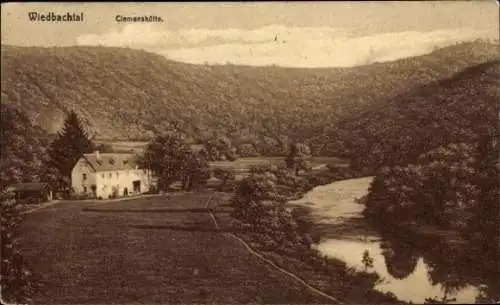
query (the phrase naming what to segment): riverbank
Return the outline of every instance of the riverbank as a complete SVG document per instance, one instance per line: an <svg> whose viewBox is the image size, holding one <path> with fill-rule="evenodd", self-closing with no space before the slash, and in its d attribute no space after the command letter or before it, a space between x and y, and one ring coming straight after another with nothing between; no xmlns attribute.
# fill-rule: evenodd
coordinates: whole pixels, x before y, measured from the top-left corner
<svg viewBox="0 0 500 305"><path fill-rule="evenodd" d="M389 293L385 293L375 290L375 286L381 279L376 273L357 270L348 266L339 259L326 257L314 248L304 251L296 250L301 247L286 242L277 247L269 245L274 244L273 237L257 231L248 226L234 225L235 221L230 215L233 209L231 204L232 196L226 195L226 199L219 199L219 203L214 203L216 211L224 211L224 213L216 213L215 216L218 222L222 224L223 230L233 230L236 235L243 240L255 251L281 268L296 275L315 288L324 292L344 303L369 303L406 304ZM301 193L295 193L291 197L300 197L314 188L327 183L326 179L318 179L321 183L316 185L309 183L303 188ZM288 210L294 209L294 205L286 205ZM301 177L301 179L311 181L310 177ZM331 177L334 182L339 177ZM329 174L322 173L323 178ZM358 259L362 261L362 255ZM281 232L286 235L289 233Z"/></svg>
<svg viewBox="0 0 500 305"><path fill-rule="evenodd" d="M315 247L323 254L344 261L348 267L363 271L364 267L360 258L364 251L368 251L374 260L373 270L386 280L375 284L374 289L384 292L390 291L399 299L409 302L422 303L431 299L440 301L444 298L450 303L464 303L496 299L499 293L495 279L498 279L498 271L493 267L497 263L498 255L488 254L481 250L482 244L472 244L455 231L438 229L430 226L407 226L385 231L368 222L362 213L364 206L356 199L367 193L371 179L362 178L335 182L331 184L314 188L300 200L293 202L294 206L304 206L311 210L314 231L320 231L321 239Z"/></svg>

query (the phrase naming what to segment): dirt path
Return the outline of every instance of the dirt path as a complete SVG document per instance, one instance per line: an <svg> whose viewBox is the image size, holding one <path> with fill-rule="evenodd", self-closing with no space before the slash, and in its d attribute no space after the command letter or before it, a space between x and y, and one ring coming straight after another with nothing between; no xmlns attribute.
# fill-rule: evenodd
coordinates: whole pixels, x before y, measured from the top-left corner
<svg viewBox="0 0 500 305"><path fill-rule="evenodd" d="M248 252L286 276L292 279L312 292L316 294L326 298L338 304L345 304L334 297L327 294L311 286L306 282L298 276L278 266L273 262L251 248L249 244L235 234L227 232L223 234L239 242ZM219 229L219 225L213 213L210 209L210 204L214 196L213 194L207 201L205 207L208 211L216 229Z"/></svg>

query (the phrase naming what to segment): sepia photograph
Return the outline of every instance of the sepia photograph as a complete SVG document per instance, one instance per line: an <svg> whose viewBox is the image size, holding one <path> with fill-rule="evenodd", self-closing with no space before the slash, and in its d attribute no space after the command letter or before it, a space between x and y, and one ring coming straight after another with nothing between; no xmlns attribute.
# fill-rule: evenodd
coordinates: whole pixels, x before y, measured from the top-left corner
<svg viewBox="0 0 500 305"><path fill-rule="evenodd" d="M496 304L500 302L500 168L499 143L500 96L499 1L477 1L141 2L29 2L1 3L0 224L1 228L0 303L8 305L284 304Z"/></svg>

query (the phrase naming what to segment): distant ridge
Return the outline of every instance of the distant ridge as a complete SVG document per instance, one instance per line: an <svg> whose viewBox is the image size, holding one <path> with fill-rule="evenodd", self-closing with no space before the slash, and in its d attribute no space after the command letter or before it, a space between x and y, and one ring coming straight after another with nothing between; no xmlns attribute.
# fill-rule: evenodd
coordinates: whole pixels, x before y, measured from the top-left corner
<svg viewBox="0 0 500 305"><path fill-rule="evenodd" d="M415 162L419 155L435 148L452 143L474 143L487 134L499 134L498 116L500 112L500 60L493 60L488 62L469 67L449 78L443 79L418 87L407 93L399 95L378 108L370 110L342 122L327 133L312 140L317 144L323 143L324 153L342 156L348 158L361 167L376 168L380 166L404 164Z"/></svg>
<svg viewBox="0 0 500 305"><path fill-rule="evenodd" d="M416 87L449 77L460 70L498 58L498 44L476 41L443 48L426 55L389 62L349 68L306 69L302 68L256 67L225 65L214 66L186 64L168 60L160 55L124 48L86 47L64 47L50 48L2 46L2 103L25 114L32 122L52 134L60 128L66 110L74 109L89 126L91 132L97 139L148 139L156 133L174 129L181 131L196 142L210 137L215 133L223 134L236 141L280 143L296 137L306 139L330 129L339 121L361 113L369 107L383 103Z"/></svg>

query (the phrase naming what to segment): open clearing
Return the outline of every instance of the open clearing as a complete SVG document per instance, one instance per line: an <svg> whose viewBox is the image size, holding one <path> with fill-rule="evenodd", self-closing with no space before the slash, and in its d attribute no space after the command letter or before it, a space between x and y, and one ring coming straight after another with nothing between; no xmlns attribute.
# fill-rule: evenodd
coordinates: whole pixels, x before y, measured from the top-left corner
<svg viewBox="0 0 500 305"><path fill-rule="evenodd" d="M43 278L45 285L43 292L35 297L35 302L41 304L101 304L105 303L124 304L206 303L227 304L256 303L317 303L329 303L325 298L313 294L308 290L264 264L251 254L239 243L214 230L210 217L207 212L201 212L212 192L196 194L189 193L137 199L118 202L64 202L30 213L20 228L23 249L27 259L33 266L35 273Z"/></svg>
<svg viewBox="0 0 500 305"><path fill-rule="evenodd" d="M209 163L213 167L243 171L248 171L251 167L255 166L268 165L285 165L285 157L250 157L246 158L240 158L234 161L217 161ZM346 162L340 159L333 157L314 157L310 159L311 165L313 167L329 164L345 164Z"/></svg>
<svg viewBox="0 0 500 305"><path fill-rule="evenodd" d="M249 169L253 166L264 165L284 165L285 156L280 156L276 157L250 157L240 158L235 161L221 161L211 162L211 166L216 167L244 171ZM111 144L112 148L120 152L125 152L142 153L148 144L146 141L96 141L99 143ZM345 164L345 161L334 157L314 157L310 160L313 167L326 164ZM190 146L197 150L201 149L203 146L199 144L194 144Z"/></svg>

